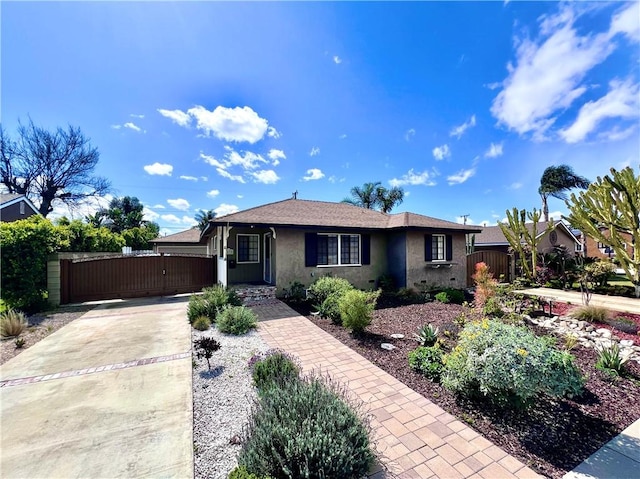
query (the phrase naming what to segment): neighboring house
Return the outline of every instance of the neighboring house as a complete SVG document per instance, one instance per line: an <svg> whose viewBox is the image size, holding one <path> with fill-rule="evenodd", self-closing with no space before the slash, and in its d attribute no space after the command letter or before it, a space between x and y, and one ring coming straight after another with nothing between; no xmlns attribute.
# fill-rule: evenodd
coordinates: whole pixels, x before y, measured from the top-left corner
<svg viewBox="0 0 640 479"><path fill-rule="evenodd" d="M17 194L0 194L0 221L5 222L11 222L28 218L35 215L40 215L39 211L25 195Z"/></svg>
<svg viewBox="0 0 640 479"><path fill-rule="evenodd" d="M422 286L466 288L466 267L465 234L479 232L477 228L411 213L387 214L347 204L293 199L272 203L213 219L203 233L210 249L218 258L218 281L226 285L249 283L264 283L275 285L279 292L296 280L307 287L320 276L329 274L345 278L357 287L364 289L375 288L381 275L391 275L398 287Z"/></svg>
<svg viewBox="0 0 640 479"><path fill-rule="evenodd" d="M615 258L615 251L609 245L602 243L587 235L584 235L584 244L585 256L603 259L608 259ZM625 248L632 257L634 248L631 234L627 233L621 233L621 236L626 240ZM600 229L607 238L609 234L607 228L602 227Z"/></svg>
<svg viewBox="0 0 640 479"><path fill-rule="evenodd" d="M154 253L192 254L199 255L208 255L208 248L205 239L201 239L201 233L200 229L196 227L188 230L158 238L150 241L153 246Z"/></svg>
<svg viewBox="0 0 640 479"><path fill-rule="evenodd" d="M555 246L564 245L571 254L582 252L582 242L576 237L565 223L559 221L554 223L554 227L550 232L546 232L547 222L539 222L537 226L538 238L542 237L538 247L538 253L548 253L552 251ZM499 226L491 226L483 228L481 233L475 235L475 251L499 251L505 253L509 251L510 245ZM527 228L532 231L533 223L528 223Z"/></svg>

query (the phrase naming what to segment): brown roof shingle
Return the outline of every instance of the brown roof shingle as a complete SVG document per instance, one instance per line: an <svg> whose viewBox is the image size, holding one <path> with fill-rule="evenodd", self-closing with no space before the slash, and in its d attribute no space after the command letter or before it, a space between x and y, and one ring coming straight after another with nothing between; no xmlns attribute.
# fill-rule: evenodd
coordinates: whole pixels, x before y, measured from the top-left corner
<svg viewBox="0 0 640 479"><path fill-rule="evenodd" d="M492 226L488 227L484 227L481 233L475 235L475 245L507 245L509 244L500 227L501 226ZM543 221L540 221L537 226L538 236L545 231L548 223ZM533 225L532 223L526 223L526 226L529 231L532 231ZM555 227L561 226L565 226L564 223L558 222L554 222Z"/></svg>
<svg viewBox="0 0 640 479"><path fill-rule="evenodd" d="M201 233L199 228L191 228L191 229L173 234L151 240L152 243L200 243L200 239Z"/></svg>
<svg viewBox="0 0 640 479"><path fill-rule="evenodd" d="M441 229L473 232L480 231L480 229L413 213L401 213L391 215L345 203L324 202L320 201L295 199L287 199L234 213L212 220L213 225L236 224L258 224L274 226L295 226L382 229L416 228L429 229Z"/></svg>

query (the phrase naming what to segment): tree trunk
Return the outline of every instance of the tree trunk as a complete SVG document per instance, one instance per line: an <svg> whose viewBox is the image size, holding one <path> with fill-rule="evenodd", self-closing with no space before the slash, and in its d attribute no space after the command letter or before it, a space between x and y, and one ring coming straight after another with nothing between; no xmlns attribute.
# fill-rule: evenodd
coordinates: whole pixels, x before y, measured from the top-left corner
<svg viewBox="0 0 640 479"><path fill-rule="evenodd" d="M542 203L544 220L546 222L550 221L549 220L549 214L547 196L543 194L542 196L541 194L542 199Z"/></svg>

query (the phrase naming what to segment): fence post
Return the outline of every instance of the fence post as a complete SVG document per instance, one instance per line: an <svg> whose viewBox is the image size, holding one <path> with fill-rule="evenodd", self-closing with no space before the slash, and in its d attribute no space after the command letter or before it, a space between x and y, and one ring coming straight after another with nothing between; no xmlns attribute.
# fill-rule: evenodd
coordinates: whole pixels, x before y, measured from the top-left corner
<svg viewBox="0 0 640 479"><path fill-rule="evenodd" d="M60 261L58 254L52 254L47 259L47 281L48 301L53 306L57 306L61 304L61 270Z"/></svg>

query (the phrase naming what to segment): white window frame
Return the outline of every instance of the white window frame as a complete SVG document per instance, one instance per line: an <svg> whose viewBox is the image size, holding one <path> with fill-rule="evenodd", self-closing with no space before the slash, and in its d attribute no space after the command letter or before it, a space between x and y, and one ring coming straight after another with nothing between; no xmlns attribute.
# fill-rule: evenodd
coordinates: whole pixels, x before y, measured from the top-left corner
<svg viewBox="0 0 640 479"><path fill-rule="evenodd" d="M260 234L242 234L240 233L236 235L236 252L237 264L256 264L260 263ZM256 261L241 261L239 257L240 250L239 247L239 237L252 237L256 238L257 248Z"/></svg>
<svg viewBox="0 0 640 479"><path fill-rule="evenodd" d="M358 267L362 266L362 236L357 233L318 233L318 236L336 236L338 249L337 250L337 264L317 264L317 267L321 268L342 267ZM341 263L341 243L342 245L341 236L358 236L358 263L349 263L345 264Z"/></svg>
<svg viewBox="0 0 640 479"><path fill-rule="evenodd" d="M446 234L433 234L431 240L431 262L446 262L447 253L446 248L447 247L446 242ZM442 238L442 258L436 258L434 254L434 245L437 243L436 238Z"/></svg>

